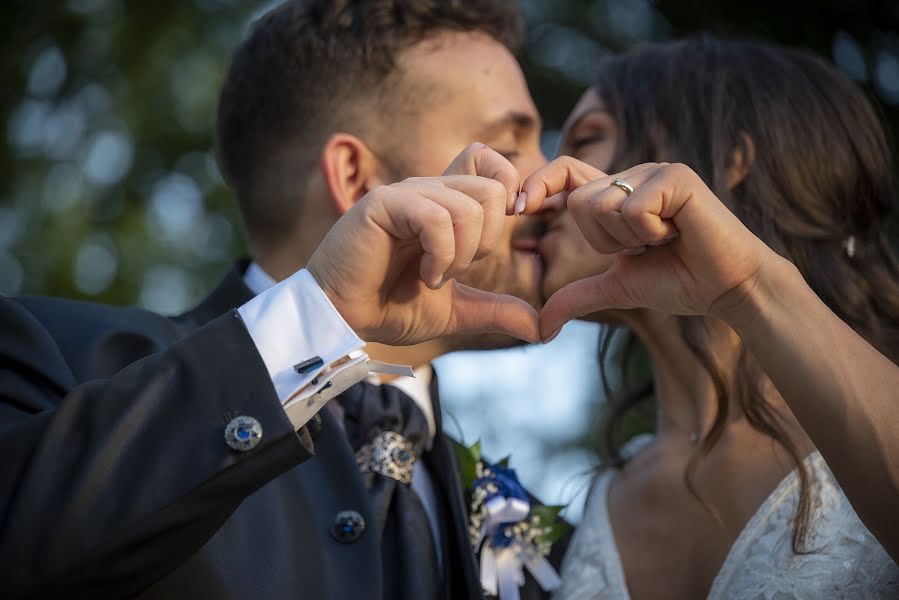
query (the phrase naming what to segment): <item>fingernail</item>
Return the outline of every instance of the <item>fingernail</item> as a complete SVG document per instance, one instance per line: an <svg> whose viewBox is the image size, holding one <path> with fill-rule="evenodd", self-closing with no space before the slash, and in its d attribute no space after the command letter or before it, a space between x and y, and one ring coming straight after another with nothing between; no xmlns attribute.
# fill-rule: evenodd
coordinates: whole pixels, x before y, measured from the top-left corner
<svg viewBox="0 0 899 600"><path fill-rule="evenodd" d="M679 237L679 231L675 231L664 239L666 241L670 241L678 237Z"/></svg>
<svg viewBox="0 0 899 600"><path fill-rule="evenodd" d="M644 245L643 247L633 248L628 248L620 251L616 254L627 256L636 256L644 254L647 249Z"/></svg>
<svg viewBox="0 0 899 600"><path fill-rule="evenodd" d="M653 247L666 245L667 244L671 241L669 238L664 238L664 239L651 242L648 245Z"/></svg>
<svg viewBox="0 0 899 600"><path fill-rule="evenodd" d="M444 278L444 274L442 274L436 278L433 282L431 287L435 289L439 288L442 283Z"/></svg>
<svg viewBox="0 0 899 600"><path fill-rule="evenodd" d="M545 339L543 343L547 344L554 340L559 334L560 333L562 328L561 327L558 329L551 335L546 339Z"/></svg>
<svg viewBox="0 0 899 600"><path fill-rule="evenodd" d="M526 206L527 195L526 192L521 192L518 196L515 203L514 210L514 215L520 215L524 210Z"/></svg>

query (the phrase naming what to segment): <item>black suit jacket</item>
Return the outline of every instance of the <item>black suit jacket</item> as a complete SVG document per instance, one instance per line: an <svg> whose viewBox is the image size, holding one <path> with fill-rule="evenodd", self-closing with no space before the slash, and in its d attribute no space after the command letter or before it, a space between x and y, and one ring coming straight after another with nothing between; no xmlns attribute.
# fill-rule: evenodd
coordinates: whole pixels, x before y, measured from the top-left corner
<svg viewBox="0 0 899 600"><path fill-rule="evenodd" d="M243 265L236 266L205 301L188 314L169 319L146 311L49 298L0 298L0 537L0 567L3 573L2 597L179 598L271 599L288 598L390 598L381 581L381 550L375 535L364 535L350 545L336 541L329 532L338 511L357 510L369 524L375 520L349 444L329 410L320 411L321 427L295 432L279 403L264 365L235 309L253 296L242 282ZM442 516L447 598L481 598L475 559L469 548L466 515L454 455L442 433L423 457L434 477ZM238 454L225 444L224 426L237 414L251 415L263 425L264 439L253 451ZM544 596L532 580L521 595L523 599ZM552 558L557 566L566 542L558 543Z"/></svg>

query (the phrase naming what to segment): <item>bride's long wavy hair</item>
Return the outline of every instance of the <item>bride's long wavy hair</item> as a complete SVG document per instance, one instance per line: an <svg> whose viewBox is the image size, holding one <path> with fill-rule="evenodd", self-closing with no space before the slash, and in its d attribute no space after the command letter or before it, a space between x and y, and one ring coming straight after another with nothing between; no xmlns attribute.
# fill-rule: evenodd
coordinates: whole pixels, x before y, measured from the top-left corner
<svg viewBox="0 0 899 600"><path fill-rule="evenodd" d="M611 173L644 162L682 162L690 165L748 228L781 255L792 261L818 296L846 323L895 363L899 358L899 269L888 231L892 211L896 206L891 155L880 114L864 92L822 60L804 51L703 37L650 46L606 60L600 67L596 88L618 126L618 144ZM742 349L734 372L722 371L708 349L709 329L705 317L678 317L680 332L688 347L710 374L717 394L717 413L712 428L698 444L684 475L688 489L702 502L692 481L697 465L720 441L729 417L729 397L733 393L750 426L781 444L798 468L801 494L794 519L792 542L795 553L805 552L811 505L809 476L797 447L787 433L786 420L764 398L766 377L749 351ZM631 368L642 348L632 332L609 328L600 343L600 363L607 401L602 423L600 449L605 465L622 466L626 460L621 451L626 435L627 416L650 407L654 394L652 378ZM752 158L750 171L736 187L728 189L724 177L735 148Z"/></svg>

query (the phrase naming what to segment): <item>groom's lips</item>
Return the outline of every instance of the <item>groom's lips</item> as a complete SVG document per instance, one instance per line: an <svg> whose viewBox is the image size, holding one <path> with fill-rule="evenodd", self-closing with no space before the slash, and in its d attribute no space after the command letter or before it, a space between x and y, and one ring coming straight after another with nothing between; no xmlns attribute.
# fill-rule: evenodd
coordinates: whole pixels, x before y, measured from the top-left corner
<svg viewBox="0 0 899 600"><path fill-rule="evenodd" d="M520 238L512 240L511 247L513 251L517 253L520 257L528 261L537 261L534 263L540 265L542 270L543 257L541 251L541 241L539 237L529 237L525 238Z"/></svg>
<svg viewBox="0 0 899 600"><path fill-rule="evenodd" d="M539 249L539 238L521 238L512 241L512 249L523 252L538 253Z"/></svg>

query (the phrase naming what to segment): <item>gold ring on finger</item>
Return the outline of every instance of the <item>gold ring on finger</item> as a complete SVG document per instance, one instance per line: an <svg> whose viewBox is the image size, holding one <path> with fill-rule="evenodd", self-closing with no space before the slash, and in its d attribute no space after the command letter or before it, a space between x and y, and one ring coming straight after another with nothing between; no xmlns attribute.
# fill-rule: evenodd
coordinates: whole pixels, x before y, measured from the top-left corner
<svg viewBox="0 0 899 600"><path fill-rule="evenodd" d="M617 179L612 180L611 185L618 187L624 191L628 196L634 192L634 188L625 180L620 178L615 178Z"/></svg>

